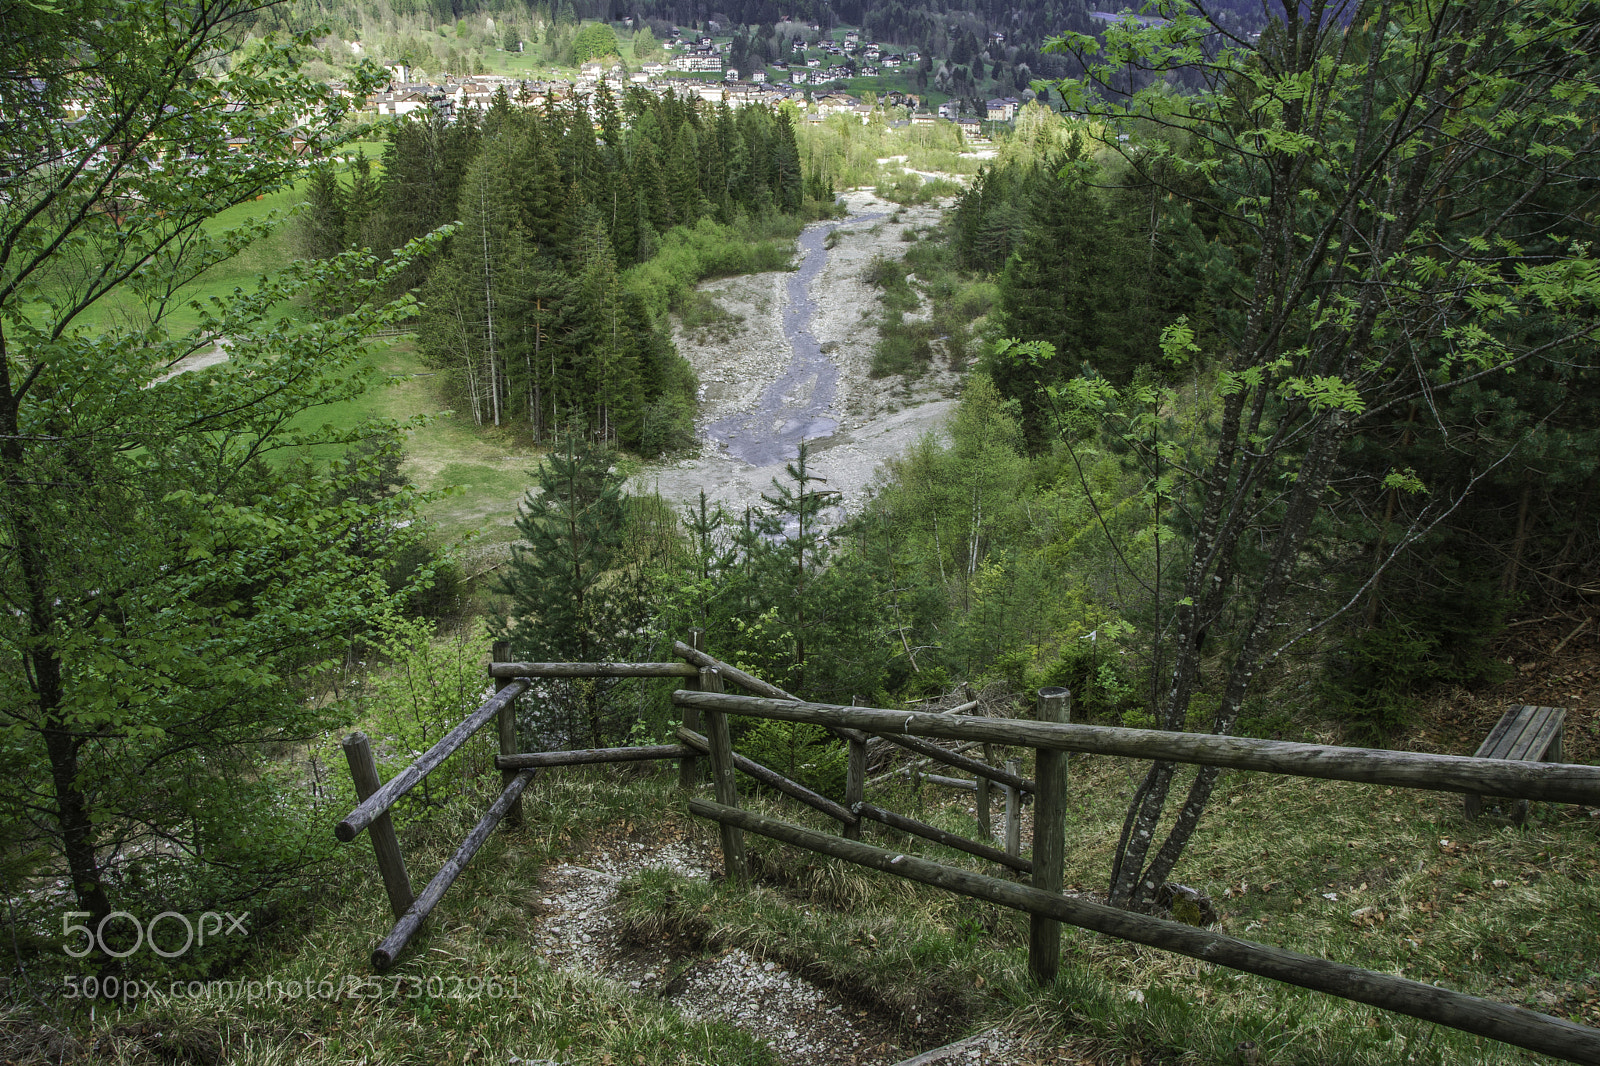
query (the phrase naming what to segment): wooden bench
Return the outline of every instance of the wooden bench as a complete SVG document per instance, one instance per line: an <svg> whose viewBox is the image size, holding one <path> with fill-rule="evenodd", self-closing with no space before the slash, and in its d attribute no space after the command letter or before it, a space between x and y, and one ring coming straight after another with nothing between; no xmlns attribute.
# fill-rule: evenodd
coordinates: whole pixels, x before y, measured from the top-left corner
<svg viewBox="0 0 1600 1066"><path fill-rule="evenodd" d="M1563 761L1562 729L1566 711L1560 708L1512 704L1474 754L1479 758L1556 762ZM1483 796L1468 793L1465 798L1465 813L1469 819L1476 819L1481 812ZM1513 820L1520 826L1527 816L1528 800L1516 801L1512 815Z"/></svg>

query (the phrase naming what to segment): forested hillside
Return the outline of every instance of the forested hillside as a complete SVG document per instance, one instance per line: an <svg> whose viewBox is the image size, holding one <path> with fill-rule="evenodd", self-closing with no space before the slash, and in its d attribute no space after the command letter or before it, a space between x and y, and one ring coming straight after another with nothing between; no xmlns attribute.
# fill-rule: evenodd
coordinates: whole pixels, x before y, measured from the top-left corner
<svg viewBox="0 0 1600 1066"><path fill-rule="evenodd" d="M304 232L306 253L324 259L353 247L390 248L459 220L439 258L413 266L396 288L418 287L422 298L421 344L427 360L447 376L476 424L523 425L536 443L570 424L591 427L598 439L652 455L686 442L693 413L694 377L664 332L664 313L701 276L773 267L787 260L786 249L763 238L791 235L807 196L790 115L759 107L711 110L694 101L633 90L619 105L603 83L595 98L596 123L577 99L547 112L513 107L503 94L480 121L471 111L455 122L436 116L393 125L377 177L366 160L357 160L344 177L331 162L314 171ZM813 210L828 210L827 183L812 180Z"/></svg>

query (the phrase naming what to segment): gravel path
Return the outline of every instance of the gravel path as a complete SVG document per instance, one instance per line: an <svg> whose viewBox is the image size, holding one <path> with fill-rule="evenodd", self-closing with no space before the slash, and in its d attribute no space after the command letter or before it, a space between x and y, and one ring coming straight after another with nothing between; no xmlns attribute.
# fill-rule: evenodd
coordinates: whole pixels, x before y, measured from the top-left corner
<svg viewBox="0 0 1600 1066"><path fill-rule="evenodd" d="M616 885L628 875L645 869L665 868L685 877L706 880L720 860L715 852L686 842L648 843L616 840L580 858L548 867L541 876L540 918L535 937L536 947L557 967L596 973L625 985L634 994L667 1000L688 1017L720 1020L737 1026L769 1044L781 1062L795 1066L891 1066L914 1059L921 1066L937 1063L1007 1066L1086 1061L1034 1048L1016 1034L993 1030L932 1053L926 1045L904 1046L895 1028L834 993L736 947L705 957L684 954L670 945L638 945L623 936Z"/></svg>
<svg viewBox="0 0 1600 1066"><path fill-rule="evenodd" d="M667 999L689 1018L716 1018L734 1024L768 1043L784 1063L836 1066L890 1066L913 1053L899 1046L892 1028L857 1010L837 995L736 947L706 958L684 958L666 945L642 946L627 942L621 933L616 886L623 877L642 869L664 867L686 877L707 880L716 856L677 842L658 847L620 841L577 862L554 865L543 873L542 917L535 941L542 952L557 966L597 973L626 985L633 993Z"/></svg>

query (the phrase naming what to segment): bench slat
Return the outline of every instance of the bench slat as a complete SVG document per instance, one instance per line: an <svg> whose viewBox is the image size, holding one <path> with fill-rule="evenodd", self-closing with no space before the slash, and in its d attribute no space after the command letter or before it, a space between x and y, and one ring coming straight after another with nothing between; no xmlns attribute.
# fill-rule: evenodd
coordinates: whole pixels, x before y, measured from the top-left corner
<svg viewBox="0 0 1600 1066"><path fill-rule="evenodd" d="M1490 757L1498 759L1510 759L1513 749L1522 741L1539 710L1537 706L1528 705L1515 707L1507 711L1507 716L1511 718L1511 723L1508 728L1501 736Z"/></svg>
<svg viewBox="0 0 1600 1066"><path fill-rule="evenodd" d="M1561 734L1565 716L1565 709L1528 705L1512 705L1502 716L1478 750L1477 756L1512 761L1540 761L1561 758ZM1465 813L1469 819L1475 819L1480 814L1483 797L1470 794L1465 797ZM1512 818L1519 826L1526 819L1528 802L1522 799L1513 806Z"/></svg>
<svg viewBox="0 0 1600 1066"><path fill-rule="evenodd" d="M1495 754L1495 750L1500 747L1507 736L1519 723L1523 712L1526 708L1518 707L1508 712L1500 718L1476 753L1474 757L1487 758L1500 758L1504 756Z"/></svg>
<svg viewBox="0 0 1600 1066"><path fill-rule="evenodd" d="M1511 748L1506 758L1510 760L1520 760L1537 761L1544 753L1553 735L1551 727L1552 723L1559 727L1558 709L1551 707L1537 707L1517 741Z"/></svg>

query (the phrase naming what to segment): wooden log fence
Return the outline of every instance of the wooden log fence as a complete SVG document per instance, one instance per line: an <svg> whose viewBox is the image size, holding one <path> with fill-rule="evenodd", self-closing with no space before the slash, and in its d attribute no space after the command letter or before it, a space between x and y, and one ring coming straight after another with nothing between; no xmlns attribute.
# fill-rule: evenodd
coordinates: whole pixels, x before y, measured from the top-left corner
<svg viewBox="0 0 1600 1066"><path fill-rule="evenodd" d="M707 730L708 750L711 766L714 793L719 804L738 807L733 748L727 716L720 710L712 709L702 713ZM730 825L722 823L719 827L726 879L738 884L745 884L748 874L748 863L741 831ZM723 688L719 672L713 667L700 667L699 688L708 695L719 694Z"/></svg>
<svg viewBox="0 0 1600 1066"><path fill-rule="evenodd" d="M395 918L401 918L411 906L415 898L390 814L386 811L373 819L368 830L380 874ZM358 798L365 801L379 790L380 781L368 738L359 731L347 737L342 743Z"/></svg>
<svg viewBox="0 0 1600 1066"><path fill-rule="evenodd" d="M884 733L877 733L885 740L937 762L981 776L1000 784L1030 793L1037 790L1034 782L988 764L965 756L918 738ZM944 717L934 713L932 717Z"/></svg>
<svg viewBox="0 0 1600 1066"><path fill-rule="evenodd" d="M941 829L924 822L862 802L853 807L859 815L895 829L939 844L1031 875L1034 868L1031 861Z"/></svg>
<svg viewBox="0 0 1600 1066"><path fill-rule="evenodd" d="M496 758L497 768L513 772L519 769L688 758L695 754L695 750L683 744L668 744L618 748L539 752L531 753L521 752Z"/></svg>
<svg viewBox="0 0 1600 1066"><path fill-rule="evenodd" d="M380 972L389 968L415 934L420 925L503 818L520 797L536 771L529 769L518 772L452 856L423 890L372 955L372 965Z"/></svg>
<svg viewBox="0 0 1600 1066"><path fill-rule="evenodd" d="M679 761L679 785L681 790L691 794L698 786L700 779L700 763L693 753ZM682 726L692 732L699 732L704 728L697 708L682 708ZM690 638L688 646L694 651L704 651L704 630L697 627L690 630ZM695 679L689 683L691 688L698 684L698 667L696 669Z"/></svg>
<svg viewBox="0 0 1600 1066"><path fill-rule="evenodd" d="M516 712L516 702L512 699L502 705L497 716L497 727L500 757L518 753L521 749ZM508 659L510 655L510 645L508 641L500 640L492 645L491 662ZM508 814L508 825L521 826L523 815L519 798L512 806ZM502 789L509 787L515 776L515 770L502 767ZM495 692L500 692L512 684L513 680L496 678L494 682Z"/></svg>
<svg viewBox="0 0 1600 1066"><path fill-rule="evenodd" d="M1065 799L1067 779L1067 754L1042 748L1037 751L1035 768L1037 783L1032 855L1033 888L1059 896L1063 885ZM1059 968L1060 950L1060 925L1056 919L1033 913L1030 918L1029 959L1030 976L1040 984L1054 981ZM1035 716L1041 722L1066 723L1070 716L1070 693L1066 688L1052 687L1038 690Z"/></svg>
<svg viewBox="0 0 1600 1066"><path fill-rule="evenodd" d="M847 808L786 777L779 773L734 751L731 756L735 768L758 781L813 808L846 825L855 825L859 819ZM678 727L677 735L684 745L684 750L707 754L711 752L708 738L684 727Z"/></svg>
<svg viewBox="0 0 1600 1066"><path fill-rule="evenodd" d="M1323 779L1600 806L1600 767L1552 763L1536 763L1274 741L1254 738L960 716L851 707L679 690L673 697L677 703L764 718L957 740L986 740L1008 745L1188 763Z"/></svg>
<svg viewBox="0 0 1600 1066"><path fill-rule="evenodd" d="M631 677L695 678L700 671L686 663L509 663L509 645L496 642L488 672L494 683L494 694L426 752L389 781L380 785L366 736L355 732L343 744L361 803L334 828L338 840L349 842L366 829L372 835L375 856L397 924L372 954L372 964L380 971L390 967L468 862L501 822L519 823L521 795L540 767L693 757L693 749L681 744L555 752L520 752L514 701L529 689L534 678ZM388 810L490 721L495 720L499 752L494 763L502 774L502 792L461 845L419 895L413 895Z"/></svg>
<svg viewBox="0 0 1600 1066"><path fill-rule="evenodd" d="M962 716L976 701L945 712L909 712L809 703L706 654L700 632L673 646L685 663L521 663L504 661L507 649L498 644L489 671L496 693L407 768L380 785L366 737L355 733L343 744L361 803L335 827L341 842L369 830L396 924L371 957L376 970L391 966L451 884L499 824L516 819L522 793L540 767L679 759L681 785L691 792L699 783L696 755L708 755L716 802L690 797L690 812L718 822L727 877L741 883L749 876L743 836L746 831L1024 912L1030 915L1029 969L1035 981L1053 981L1060 964L1060 923L1068 924L1368 1004L1572 1061L1600 1065L1600 1031L1509 1005L1061 895L1067 754L1075 751L1412 788L1600 805L1600 767L1470 758L1072 724L1066 689L1040 690L1034 721ZM518 752L513 702L538 678L653 677L683 678L690 685L671 696L684 715L676 744L555 752ZM420 893L413 897L388 810L491 719L497 720L502 792L455 853ZM972 772L975 780L920 774L937 785L976 790L985 838L991 786L1002 787L1007 805L1004 851L865 802L867 742L881 738L935 762ZM849 744L843 805L733 751L729 714L822 725ZM974 873L860 843L861 825L866 819L1032 876L1032 886ZM841 837L819 833L739 809L736 769L841 822ZM1001 769L961 753L981 744L992 761L994 744L1035 748L1035 780L1023 779L1014 758ZM1031 860L1020 857L1020 805L1024 791L1036 796ZM725 694L725 677L756 696ZM931 743L930 738L966 742L958 752Z"/></svg>
<svg viewBox="0 0 1600 1066"><path fill-rule="evenodd" d="M698 816L812 851L1040 917L1403 1014L1588 1066L1600 1065L1600 1031L1564 1020L1392 975L1375 972L1167 920L1163 920L955 868L861 843L823 834L732 807L691 798L688 809Z"/></svg>
<svg viewBox="0 0 1600 1066"><path fill-rule="evenodd" d="M342 842L349 842L414 787L430 772L457 750L488 721L497 717L502 708L528 689L529 681L518 680L499 691L419 758L365 799L335 827L335 835Z"/></svg>

